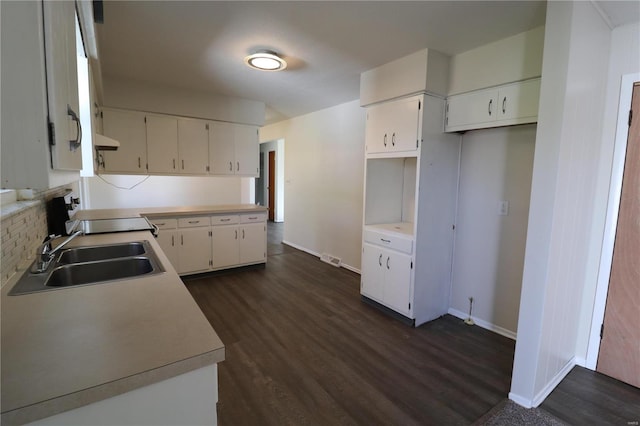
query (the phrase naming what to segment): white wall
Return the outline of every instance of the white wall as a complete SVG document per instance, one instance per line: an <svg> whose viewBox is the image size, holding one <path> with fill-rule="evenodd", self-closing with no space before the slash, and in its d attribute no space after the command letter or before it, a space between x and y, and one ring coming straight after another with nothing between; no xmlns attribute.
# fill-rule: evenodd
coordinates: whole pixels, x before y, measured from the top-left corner
<svg viewBox="0 0 640 426"><path fill-rule="evenodd" d="M540 27L500 40L463 53L453 56L450 62L449 95L466 92L480 88L484 88L539 76L542 68L542 62L544 39L544 27Z"/></svg>
<svg viewBox="0 0 640 426"><path fill-rule="evenodd" d="M621 77L626 74L636 73L640 72L640 24L636 23L613 29L611 37L611 47L606 94L604 109L605 113L595 192L595 202L594 219L592 225L587 277L591 278L585 284L580 321L580 326L576 354L579 359L586 359L588 367L594 369L600 341L599 336L599 325L602 321L606 299L606 291L602 290L602 296L596 299L596 282L594 278L598 273L599 263L602 247L602 240L605 223L611 176L614 165L612 164L618 114L627 115L626 111L618 111L618 104L620 93ZM594 330L591 330L592 317L595 317Z"/></svg>
<svg viewBox="0 0 640 426"><path fill-rule="evenodd" d="M467 132L463 138L461 158L458 210L456 230L452 289L450 307L467 317L470 297L474 297L473 316L475 322L514 338L516 332L519 307L532 171L536 132L536 124L527 125ZM498 203L503 200L510 202L507 216L499 216Z"/></svg>
<svg viewBox="0 0 640 426"><path fill-rule="evenodd" d="M611 32L591 2L548 2L547 12L540 106L533 174L528 231L518 329L510 398L525 406L539 405L575 363L582 296L587 277L590 234L594 208L594 190L600 151Z"/></svg>
<svg viewBox="0 0 640 426"><path fill-rule="evenodd" d="M250 185L243 185L243 181L249 181L249 178L224 177L166 176L151 176L145 181L146 176L102 175L102 180L99 176L94 177L82 178L83 194L83 209L154 207L197 205L235 204L250 202L246 194ZM120 189L105 183L103 179L119 187L128 188L140 183L132 189Z"/></svg>
<svg viewBox="0 0 640 426"><path fill-rule="evenodd" d="M285 139L285 212L284 241L317 254L328 253L341 258L345 265L354 269L360 270L364 161L365 112L357 100L264 127L260 133L261 141Z"/></svg>

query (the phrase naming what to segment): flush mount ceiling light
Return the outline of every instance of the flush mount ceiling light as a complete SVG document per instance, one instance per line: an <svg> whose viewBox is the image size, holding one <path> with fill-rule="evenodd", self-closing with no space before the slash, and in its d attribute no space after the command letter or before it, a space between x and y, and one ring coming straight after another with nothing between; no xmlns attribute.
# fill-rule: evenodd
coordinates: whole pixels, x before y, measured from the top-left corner
<svg viewBox="0 0 640 426"><path fill-rule="evenodd" d="M279 71L283 70L288 66L285 60L279 57L276 53L269 51L261 51L245 57L244 61L249 67L260 70L267 71Z"/></svg>

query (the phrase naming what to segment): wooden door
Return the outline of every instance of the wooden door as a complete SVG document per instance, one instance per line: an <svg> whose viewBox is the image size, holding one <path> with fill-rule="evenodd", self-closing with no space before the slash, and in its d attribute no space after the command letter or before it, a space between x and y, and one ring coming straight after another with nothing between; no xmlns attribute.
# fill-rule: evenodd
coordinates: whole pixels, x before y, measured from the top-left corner
<svg viewBox="0 0 640 426"><path fill-rule="evenodd" d="M275 180L276 172L275 161L276 151L269 151L268 166L268 220L273 221L275 220Z"/></svg>
<svg viewBox="0 0 640 426"><path fill-rule="evenodd" d="M638 308L640 304L640 265L638 254L640 250L640 190L640 82L635 82L632 97L632 110L635 116L630 124L629 129L617 227L605 313L603 330L597 366L597 371L640 388L640 330Z"/></svg>

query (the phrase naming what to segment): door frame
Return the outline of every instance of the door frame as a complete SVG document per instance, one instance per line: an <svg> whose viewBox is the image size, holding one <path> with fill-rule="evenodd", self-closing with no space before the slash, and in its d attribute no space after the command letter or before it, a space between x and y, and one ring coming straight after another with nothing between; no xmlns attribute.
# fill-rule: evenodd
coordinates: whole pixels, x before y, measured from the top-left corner
<svg viewBox="0 0 640 426"><path fill-rule="evenodd" d="M268 173L267 184L267 194L268 216L268 221L275 221L276 201L276 197L277 173L276 150L271 150L266 153L268 157L266 160Z"/></svg>
<svg viewBox="0 0 640 426"><path fill-rule="evenodd" d="M598 275L596 286L596 292L587 352L585 367L595 371L600 348L600 335L601 327L604 322L604 317L613 257L613 251L616 235L619 210L629 128L628 123L628 113L630 109L634 82L640 81L640 73L622 75L618 111L618 116L612 163L612 169L608 197L606 217Z"/></svg>

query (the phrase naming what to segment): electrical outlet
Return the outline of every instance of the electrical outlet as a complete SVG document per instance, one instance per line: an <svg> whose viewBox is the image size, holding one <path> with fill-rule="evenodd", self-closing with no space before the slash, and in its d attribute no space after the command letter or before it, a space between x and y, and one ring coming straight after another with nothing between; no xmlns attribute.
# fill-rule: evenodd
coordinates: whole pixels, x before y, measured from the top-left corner
<svg viewBox="0 0 640 426"><path fill-rule="evenodd" d="M509 213L509 202L503 200L498 203L498 215L503 216L507 216Z"/></svg>

